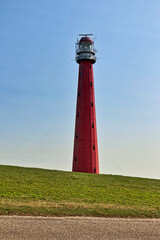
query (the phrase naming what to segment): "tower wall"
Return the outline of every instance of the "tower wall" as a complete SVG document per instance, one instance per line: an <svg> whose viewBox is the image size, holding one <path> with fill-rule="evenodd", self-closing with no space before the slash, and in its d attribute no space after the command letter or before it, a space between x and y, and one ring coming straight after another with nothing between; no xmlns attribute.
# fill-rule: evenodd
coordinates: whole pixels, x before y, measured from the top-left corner
<svg viewBox="0 0 160 240"><path fill-rule="evenodd" d="M94 86L93 63L91 60L81 60L79 64L79 68L78 87L77 96L76 119L75 130L74 143L73 162L73 166L72 170L76 172L99 173L98 152L97 135L96 122L95 101Z"/></svg>

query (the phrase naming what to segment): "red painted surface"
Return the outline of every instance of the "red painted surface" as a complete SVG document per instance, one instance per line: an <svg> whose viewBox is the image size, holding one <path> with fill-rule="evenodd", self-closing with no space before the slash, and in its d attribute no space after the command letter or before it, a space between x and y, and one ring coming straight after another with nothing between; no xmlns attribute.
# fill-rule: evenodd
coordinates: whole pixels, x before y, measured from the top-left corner
<svg viewBox="0 0 160 240"><path fill-rule="evenodd" d="M99 174L98 150L97 138L96 119L95 104L94 85L93 64L91 60L81 60L79 64L79 74L78 83L77 102L76 115L75 134L74 141L73 164L73 171L78 172L94 173Z"/></svg>
<svg viewBox="0 0 160 240"><path fill-rule="evenodd" d="M92 44L93 40L91 38L87 37L82 37L80 40L80 42L91 42Z"/></svg>

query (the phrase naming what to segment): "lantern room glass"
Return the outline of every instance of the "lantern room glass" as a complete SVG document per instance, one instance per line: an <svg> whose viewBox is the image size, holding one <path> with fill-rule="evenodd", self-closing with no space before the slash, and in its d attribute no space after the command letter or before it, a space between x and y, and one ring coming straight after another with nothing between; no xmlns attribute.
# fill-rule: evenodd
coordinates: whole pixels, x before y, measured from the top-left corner
<svg viewBox="0 0 160 240"><path fill-rule="evenodd" d="M81 51L85 51L89 52L93 50L93 44L89 42L81 42L83 43L79 43L79 50Z"/></svg>

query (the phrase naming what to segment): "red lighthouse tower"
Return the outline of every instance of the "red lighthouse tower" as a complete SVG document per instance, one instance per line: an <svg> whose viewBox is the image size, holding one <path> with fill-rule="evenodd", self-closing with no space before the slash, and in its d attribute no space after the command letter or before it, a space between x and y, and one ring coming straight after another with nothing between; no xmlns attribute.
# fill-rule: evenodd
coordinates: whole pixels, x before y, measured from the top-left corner
<svg viewBox="0 0 160 240"><path fill-rule="evenodd" d="M93 34L80 34L81 38L76 44L76 61L79 65L78 89L77 96L76 118L75 129L74 143L73 162L73 172L82 172L99 174L98 150L96 122L95 103L94 84L93 65L96 61L95 51L94 46L94 41L88 36Z"/></svg>

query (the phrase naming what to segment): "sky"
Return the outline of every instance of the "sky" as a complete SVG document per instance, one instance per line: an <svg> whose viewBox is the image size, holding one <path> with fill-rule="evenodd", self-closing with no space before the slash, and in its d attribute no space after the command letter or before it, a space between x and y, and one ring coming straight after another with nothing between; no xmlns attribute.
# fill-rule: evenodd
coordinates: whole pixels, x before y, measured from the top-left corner
<svg viewBox="0 0 160 240"><path fill-rule="evenodd" d="M72 163L78 76L78 65L75 61L75 43L79 33L93 33L96 38L95 43L97 51L97 61L94 65L94 72L98 142L100 173L143 177L160 179L160 39L160 0L140 0L102 0L98 1L94 0L58 0L29 0L25 1L17 0L0 0L0 164L53 169L72 171Z"/></svg>

